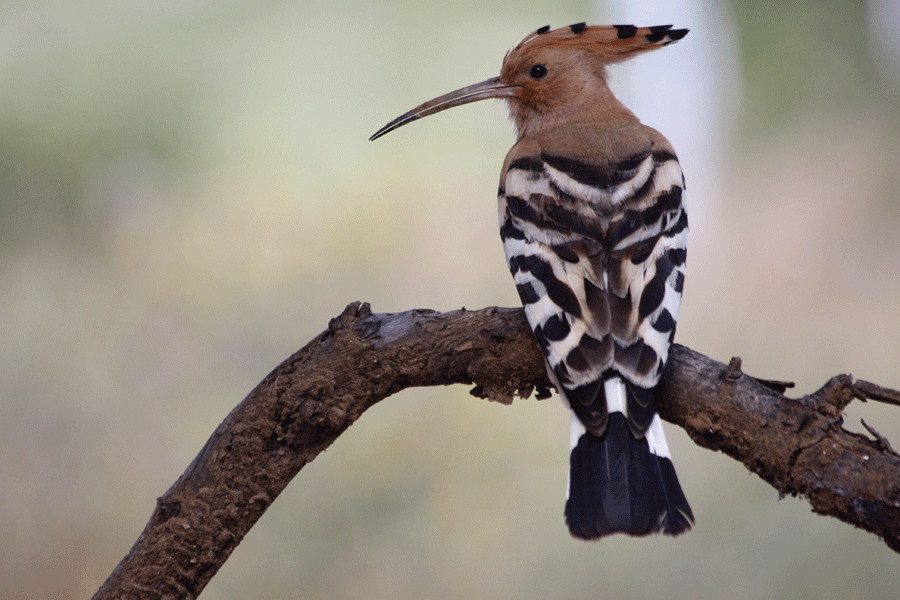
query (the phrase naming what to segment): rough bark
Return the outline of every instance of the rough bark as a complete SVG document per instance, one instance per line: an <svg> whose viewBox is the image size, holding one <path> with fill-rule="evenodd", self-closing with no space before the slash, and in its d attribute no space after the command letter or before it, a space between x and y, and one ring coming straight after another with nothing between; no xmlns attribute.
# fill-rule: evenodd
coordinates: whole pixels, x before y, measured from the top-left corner
<svg viewBox="0 0 900 600"><path fill-rule="evenodd" d="M509 404L516 395L546 397L550 388L541 357L520 309L492 308L444 313L421 309L393 314L372 314L367 304L353 303L328 325L328 329L277 367L225 418L181 477L158 500L156 508L140 537L93 598L195 598L271 503L304 465L312 460L373 404L406 387L475 383L473 395ZM758 380L741 373L739 358L725 365L677 344L672 350L664 378L663 418L684 428L697 444L732 456L784 494L805 496L816 513L832 516L880 536L890 548L900 553L900 458L879 434L875 440L842 429L842 409L856 397L898 403L900 394L843 374L830 379L821 390L799 399L787 399L781 392L791 384Z"/></svg>

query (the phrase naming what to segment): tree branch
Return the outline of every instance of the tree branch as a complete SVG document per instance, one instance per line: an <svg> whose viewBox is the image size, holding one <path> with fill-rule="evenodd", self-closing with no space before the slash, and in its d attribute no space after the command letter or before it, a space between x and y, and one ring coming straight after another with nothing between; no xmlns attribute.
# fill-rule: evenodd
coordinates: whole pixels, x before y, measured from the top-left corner
<svg viewBox="0 0 900 600"><path fill-rule="evenodd" d="M157 506L141 536L93 598L195 598L259 518L300 469L327 447L368 408L386 397L408 387L474 383L473 395L509 404L515 395L548 397L550 386L541 355L520 309L492 308L444 313L421 309L393 314L372 314L367 304L353 303L329 323L328 329L277 367L225 418L184 473L157 501ZM737 357L727 366L675 344L664 377L664 404L659 407L663 418L684 428L697 444L733 456L783 494L806 496L815 512L837 518L880 536L894 550L900 553L900 459L883 438L874 440L841 429L843 408L855 398L894 399L898 393L845 375L836 376L814 394L794 400L780 394L788 383L758 381L742 373Z"/></svg>

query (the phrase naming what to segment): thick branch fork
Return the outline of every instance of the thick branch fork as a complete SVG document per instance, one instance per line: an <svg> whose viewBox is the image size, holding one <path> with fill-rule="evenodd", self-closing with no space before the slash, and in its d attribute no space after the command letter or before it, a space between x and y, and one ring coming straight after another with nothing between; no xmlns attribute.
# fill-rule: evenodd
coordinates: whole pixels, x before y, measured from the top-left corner
<svg viewBox="0 0 900 600"><path fill-rule="evenodd" d="M373 314L367 304L352 303L320 335L273 370L223 421L185 472L161 498L142 535L93 598L195 598L258 519L301 468L327 447L368 408L390 395L408 387L474 383L473 395L505 403L536 391L540 399L550 388L542 358L520 309L497 308L443 313L421 309L393 314ZM892 550L900 552L900 458L880 435L874 440L841 429L843 408L856 397L890 402L898 393L842 374L833 378L820 390L797 400L781 395L786 384L757 380L742 373L739 358L723 365L683 346L674 345L664 378L663 418L684 428L697 444L733 456L783 494L806 496L815 512L837 518L880 536Z"/></svg>

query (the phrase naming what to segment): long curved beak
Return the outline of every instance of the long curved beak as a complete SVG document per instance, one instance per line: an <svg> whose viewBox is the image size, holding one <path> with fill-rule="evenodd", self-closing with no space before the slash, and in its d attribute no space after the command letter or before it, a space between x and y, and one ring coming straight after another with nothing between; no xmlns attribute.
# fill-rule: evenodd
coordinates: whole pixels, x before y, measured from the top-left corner
<svg viewBox="0 0 900 600"><path fill-rule="evenodd" d="M373 134L368 140L372 141L408 123L450 108L488 98L512 97L518 87L502 83L499 77L495 77L448 93L433 99L420 105L390 122Z"/></svg>

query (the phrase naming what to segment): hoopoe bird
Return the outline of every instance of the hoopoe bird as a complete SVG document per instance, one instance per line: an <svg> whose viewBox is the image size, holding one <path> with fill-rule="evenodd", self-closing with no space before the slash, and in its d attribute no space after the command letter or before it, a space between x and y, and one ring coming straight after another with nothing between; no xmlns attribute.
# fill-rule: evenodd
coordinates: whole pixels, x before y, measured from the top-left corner
<svg viewBox="0 0 900 600"><path fill-rule="evenodd" d="M662 134L646 125L614 97L607 83L606 66L680 40L689 32L669 25L639 28L631 25L591 26L581 23L552 30L547 26L535 30L505 56L499 76L443 95L412 109L373 134L372 140L415 120L457 106L489 98L507 99L518 136L502 167L498 196L500 234L508 263L529 324L544 355L549 376L571 411L570 464L565 517L572 536L592 540L616 532L639 536L658 532L675 536L691 528L693 516L675 472L654 402L676 328L684 280L688 229L682 171L672 146Z"/></svg>

